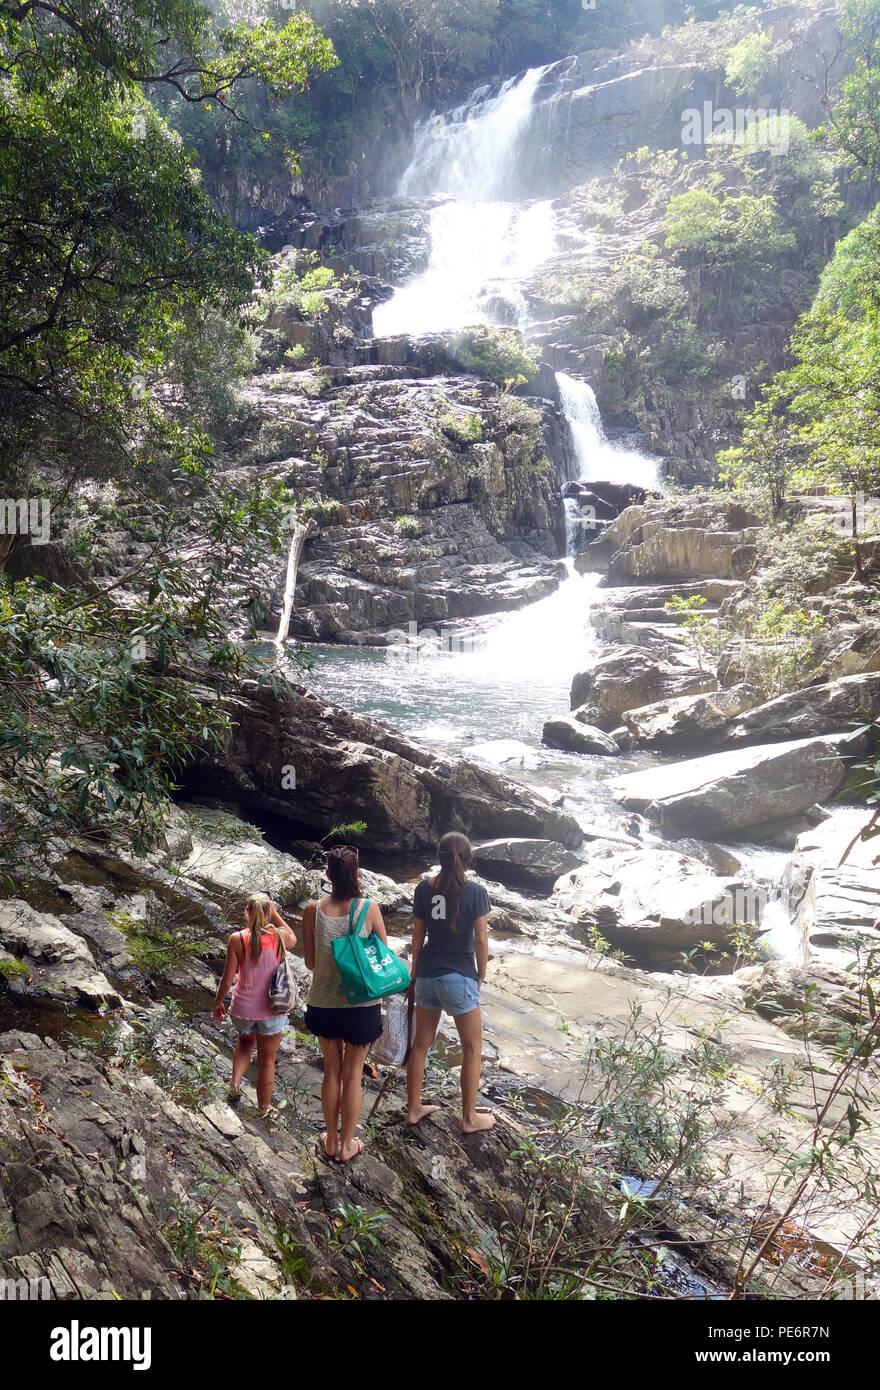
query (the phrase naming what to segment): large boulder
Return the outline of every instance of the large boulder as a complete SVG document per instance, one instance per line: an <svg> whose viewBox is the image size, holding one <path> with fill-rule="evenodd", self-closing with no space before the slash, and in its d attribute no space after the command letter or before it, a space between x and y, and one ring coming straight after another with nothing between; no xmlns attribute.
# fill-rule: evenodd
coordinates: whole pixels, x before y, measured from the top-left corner
<svg viewBox="0 0 880 1390"><path fill-rule="evenodd" d="M294 825L324 835L335 826L363 820L366 828L357 843L386 853L434 848L442 833L456 829L475 839L509 836L557 840L571 848L584 838L575 820L520 785L464 759L439 756L378 721L353 714L321 700L298 685L277 690L247 680L225 704L233 725L222 754L205 753L181 775L186 785L199 795L219 796L277 814Z"/></svg>
<svg viewBox="0 0 880 1390"><path fill-rule="evenodd" d="M725 735L733 719L753 706L760 697L753 689L743 684L729 689L684 696L657 702L624 712L623 723L638 744L659 748L697 746Z"/></svg>
<svg viewBox="0 0 880 1390"><path fill-rule="evenodd" d="M681 659L664 659L637 646L611 647L589 669L577 673L573 679L570 696L572 709L579 710L579 716L605 730L610 730L620 724L622 715L627 711L660 700L717 689L716 677Z"/></svg>
<svg viewBox="0 0 880 1390"><path fill-rule="evenodd" d="M503 882L507 879L515 883L530 881L540 885L554 882L562 873L579 865L582 860L560 843L549 840L517 838L487 841L474 847L474 861L483 874L490 877L497 875Z"/></svg>
<svg viewBox="0 0 880 1390"><path fill-rule="evenodd" d="M872 716L880 712L880 672L852 674L827 683L810 686L784 695L741 713L727 729L726 738L731 743L751 743L807 737L823 734L864 722L858 711L865 708Z"/></svg>
<svg viewBox="0 0 880 1390"><path fill-rule="evenodd" d="M627 508L579 559L578 569L607 571L607 583L691 581L704 577L741 580L747 576L753 564L760 519L738 503L720 503L673 499L647 500L644 504Z"/></svg>
<svg viewBox="0 0 880 1390"><path fill-rule="evenodd" d="M744 909L756 920L761 901L742 878L710 873L699 860L667 849L606 850L591 854L588 862L557 880L550 904L571 919L573 935L588 935L591 924L613 945L622 947L638 958L665 957L671 951L688 949L706 940L721 945L729 939L735 926L744 924Z"/></svg>
<svg viewBox="0 0 880 1390"><path fill-rule="evenodd" d="M23 900L9 899L0 905L0 981L15 994L32 994L41 998L96 1010L120 1006L122 1001L118 993L99 969L86 942L52 914L38 912Z"/></svg>
<svg viewBox="0 0 880 1390"><path fill-rule="evenodd" d="M800 740L728 751L621 777L610 784L615 798L626 807L640 812L666 831L703 837L723 836L777 819L791 817L832 795L844 779L846 767L839 747L848 741L845 733L835 736Z"/></svg>
<svg viewBox="0 0 880 1390"><path fill-rule="evenodd" d="M844 950L847 942L857 935L874 946L880 945L880 879L874 861L880 849L877 839L861 840L860 833L870 818L870 811L863 807L838 807L819 825L798 836L784 879L784 899L799 928L806 952ZM845 949L846 960L852 959L851 949Z"/></svg>
<svg viewBox="0 0 880 1390"><path fill-rule="evenodd" d="M580 753L591 753L603 755L616 755L619 750L616 742L599 728L576 717L561 715L545 721L542 733L542 742L548 747Z"/></svg>
<svg viewBox="0 0 880 1390"><path fill-rule="evenodd" d="M198 806L190 814L191 850L178 866L185 879L194 879L208 888L246 896L256 890L266 891L283 907L291 907L310 894L310 878L305 866L293 856L274 848L263 840L258 829L219 809Z"/></svg>

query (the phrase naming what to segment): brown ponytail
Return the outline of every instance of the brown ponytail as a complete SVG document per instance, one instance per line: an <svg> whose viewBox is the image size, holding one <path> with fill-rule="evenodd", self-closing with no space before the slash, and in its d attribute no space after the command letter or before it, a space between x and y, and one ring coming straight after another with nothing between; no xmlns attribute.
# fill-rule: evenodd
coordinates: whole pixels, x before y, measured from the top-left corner
<svg viewBox="0 0 880 1390"><path fill-rule="evenodd" d="M355 846L341 845L332 847L329 851L326 868L331 885L331 899L337 903L359 898L359 855Z"/></svg>
<svg viewBox="0 0 880 1390"><path fill-rule="evenodd" d="M258 892L251 895L246 906L250 936L247 955L250 963L255 965L260 959L262 948L262 934L267 931L272 931L275 936L275 950L280 961L285 958L285 948L281 933L275 924L267 919L271 905L271 900L265 892Z"/></svg>
<svg viewBox="0 0 880 1390"><path fill-rule="evenodd" d="M466 872L472 860L472 848L466 836L456 832L449 832L440 839L438 847L440 873L430 881L432 890L444 900L443 918L451 931L455 931L462 889L466 881Z"/></svg>

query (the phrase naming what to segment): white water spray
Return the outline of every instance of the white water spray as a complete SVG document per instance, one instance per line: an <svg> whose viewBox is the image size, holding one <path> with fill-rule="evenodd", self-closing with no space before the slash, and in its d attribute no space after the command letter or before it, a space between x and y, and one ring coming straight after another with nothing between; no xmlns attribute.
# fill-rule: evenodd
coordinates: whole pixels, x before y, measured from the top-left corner
<svg viewBox="0 0 880 1390"><path fill-rule="evenodd" d="M418 128L412 160L397 190L404 196L449 195L449 200L430 211L430 259L427 269L374 311L374 331L377 337L459 330L470 325L485 323L525 326L529 310L520 285L556 251L556 219L550 201L515 202L518 148L531 118L535 92L545 69L541 68L507 81L495 97L488 98L484 87L453 113L433 117Z"/></svg>
<svg viewBox="0 0 880 1390"><path fill-rule="evenodd" d="M560 372L557 376L563 410L572 432L579 466L579 478L584 481L604 480L630 483L650 489L656 488L659 482L657 460L609 442L603 428L600 414L592 388L586 383Z"/></svg>

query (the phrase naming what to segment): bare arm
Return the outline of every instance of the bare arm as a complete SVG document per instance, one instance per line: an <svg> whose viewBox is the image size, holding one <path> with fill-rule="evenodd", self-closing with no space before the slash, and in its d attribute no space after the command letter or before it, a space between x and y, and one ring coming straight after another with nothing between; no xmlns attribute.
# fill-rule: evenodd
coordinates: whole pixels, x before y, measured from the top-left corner
<svg viewBox="0 0 880 1390"><path fill-rule="evenodd" d="M274 902L272 902L268 916L270 921L274 923L281 932L284 943L286 949L292 949L297 943L297 939L294 931L289 925L281 916Z"/></svg>
<svg viewBox="0 0 880 1390"><path fill-rule="evenodd" d="M488 917L485 915L475 919L474 924L474 938L475 952L479 983L484 983L486 976L489 956L488 933Z"/></svg>
<svg viewBox="0 0 880 1390"><path fill-rule="evenodd" d="M314 970L315 962L315 937L316 903L308 903L303 911L302 928L304 963L309 970Z"/></svg>
<svg viewBox="0 0 880 1390"><path fill-rule="evenodd" d="M238 931L229 937L224 971L217 989L213 1011L215 1018L222 1022L225 1017L225 1001L239 968L243 955L237 954L240 947L240 937Z"/></svg>
<svg viewBox="0 0 880 1390"><path fill-rule="evenodd" d="M411 976L415 980L417 964L420 952L425 941L426 931L425 923L423 919L413 918Z"/></svg>
<svg viewBox="0 0 880 1390"><path fill-rule="evenodd" d="M387 934L384 922L380 908L376 902L371 902L367 918L367 922L371 929L372 933L378 936L382 941L387 943Z"/></svg>

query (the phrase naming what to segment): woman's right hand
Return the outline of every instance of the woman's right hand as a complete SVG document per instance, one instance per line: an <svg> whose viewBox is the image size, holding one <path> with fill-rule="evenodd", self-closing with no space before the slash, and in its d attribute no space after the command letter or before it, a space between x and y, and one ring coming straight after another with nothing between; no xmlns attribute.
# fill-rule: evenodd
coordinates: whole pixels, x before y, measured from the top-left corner
<svg viewBox="0 0 880 1390"><path fill-rule="evenodd" d="M224 1003L220 1002L214 1004L213 1011L213 1016L215 1020L221 1023L225 1021L226 1015Z"/></svg>

